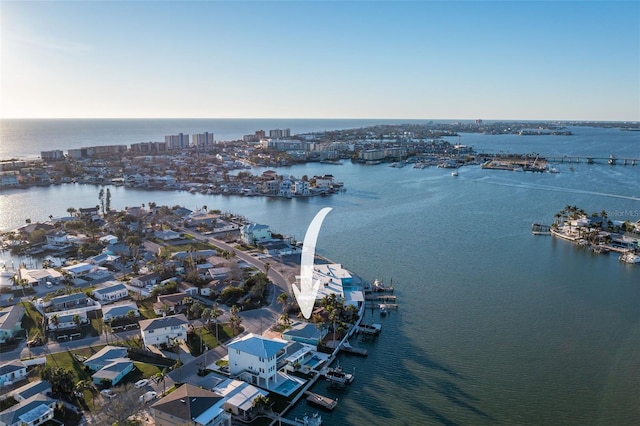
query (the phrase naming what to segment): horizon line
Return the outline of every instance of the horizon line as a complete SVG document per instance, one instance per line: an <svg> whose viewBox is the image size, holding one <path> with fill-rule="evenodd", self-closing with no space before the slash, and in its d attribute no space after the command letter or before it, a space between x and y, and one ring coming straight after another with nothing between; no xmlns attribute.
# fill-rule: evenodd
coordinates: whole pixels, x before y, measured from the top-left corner
<svg viewBox="0 0 640 426"><path fill-rule="evenodd" d="M597 122L620 123L639 123L640 119L561 119L519 118L517 119L511 118L424 118L407 117L401 118L379 117L350 117L348 118L340 117L242 117L0 117L0 120L392 120L431 121L435 120L440 121L474 121L476 120L501 122L506 121L555 122Z"/></svg>

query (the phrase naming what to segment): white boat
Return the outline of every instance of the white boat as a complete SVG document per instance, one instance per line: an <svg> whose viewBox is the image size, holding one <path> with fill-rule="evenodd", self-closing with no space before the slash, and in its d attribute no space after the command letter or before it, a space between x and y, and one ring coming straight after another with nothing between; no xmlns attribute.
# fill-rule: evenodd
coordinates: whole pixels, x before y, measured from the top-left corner
<svg viewBox="0 0 640 426"><path fill-rule="evenodd" d="M619 257L619 260L623 261L623 262L632 264L639 263L640 263L640 255L636 254L630 251L623 254Z"/></svg>
<svg viewBox="0 0 640 426"><path fill-rule="evenodd" d="M455 177L458 176L458 172L457 170L452 172L451 171L451 176Z"/></svg>
<svg viewBox="0 0 640 426"><path fill-rule="evenodd" d="M334 368L327 368L324 374L327 381L332 385L343 386L352 383L354 379L354 374L345 373L340 366L338 366Z"/></svg>
<svg viewBox="0 0 640 426"><path fill-rule="evenodd" d="M380 315L382 316L386 316L387 312L387 305L385 304L380 304L379 307Z"/></svg>

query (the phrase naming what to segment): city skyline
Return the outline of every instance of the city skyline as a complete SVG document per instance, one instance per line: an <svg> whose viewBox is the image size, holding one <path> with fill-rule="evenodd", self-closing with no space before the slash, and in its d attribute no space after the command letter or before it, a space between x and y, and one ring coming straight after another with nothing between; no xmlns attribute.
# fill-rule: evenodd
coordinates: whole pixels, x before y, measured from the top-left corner
<svg viewBox="0 0 640 426"><path fill-rule="evenodd" d="M2 0L0 4L1 34L0 67L0 118L329 118L565 120L634 121L640 120L640 4L636 2L526 2L512 1L480 2L271 2L218 1L190 2L22 2Z"/></svg>

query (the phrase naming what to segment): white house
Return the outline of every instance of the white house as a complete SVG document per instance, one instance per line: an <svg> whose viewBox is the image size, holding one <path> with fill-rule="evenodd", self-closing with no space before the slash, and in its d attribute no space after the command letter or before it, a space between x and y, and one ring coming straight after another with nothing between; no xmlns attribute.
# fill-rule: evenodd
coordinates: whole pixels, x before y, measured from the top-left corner
<svg viewBox="0 0 640 426"><path fill-rule="evenodd" d="M310 195L310 188L309 183L310 182L301 180L296 180L293 185L292 190L295 195L306 196Z"/></svg>
<svg viewBox="0 0 640 426"><path fill-rule="evenodd" d="M160 278L160 274L156 272L146 274L132 279L130 282L131 285L138 287L145 287L148 285L152 285L158 282Z"/></svg>
<svg viewBox="0 0 640 426"><path fill-rule="evenodd" d="M85 310L78 310L50 313L46 314L48 322L48 326L49 330L54 331L62 330L66 329L75 328L82 324L87 324L89 321ZM75 315L78 315L80 324L75 324L74 319ZM53 322L52 317L57 317L57 325Z"/></svg>
<svg viewBox="0 0 640 426"><path fill-rule="evenodd" d="M123 283L115 282L111 281L106 283L104 287L93 290L93 296L98 300L103 303L108 303L113 302L119 300L128 296L128 291L126 287Z"/></svg>
<svg viewBox="0 0 640 426"><path fill-rule="evenodd" d="M18 360L14 360L0 365L0 387L3 386L12 384L20 380L27 378L27 368L22 362Z"/></svg>
<svg viewBox="0 0 640 426"><path fill-rule="evenodd" d="M74 265L63 267L62 270L67 271L71 276L75 278L95 271L98 268L94 265L89 263L79 263Z"/></svg>
<svg viewBox="0 0 640 426"><path fill-rule="evenodd" d="M244 225L241 229L241 239L247 244L254 245L263 241L267 241L271 239L271 232L268 225L264 225L255 223L249 223L251 224Z"/></svg>
<svg viewBox="0 0 640 426"><path fill-rule="evenodd" d="M292 196L292 181L288 179L285 179L280 182L278 195L283 196L281 197L291 198Z"/></svg>
<svg viewBox="0 0 640 426"><path fill-rule="evenodd" d="M30 284L30 286L39 285L44 286L48 281L54 284L58 284L62 278L62 274L54 269L50 268L36 269L27 269L21 268L19 270L19 274L22 279L26 279Z"/></svg>
<svg viewBox="0 0 640 426"><path fill-rule="evenodd" d="M140 329L145 346L158 345L162 343L168 344L173 342L174 339L182 340L186 340L188 322L186 317L182 314L151 319L139 321Z"/></svg>
<svg viewBox="0 0 640 426"><path fill-rule="evenodd" d="M234 341L228 345L229 370L232 377L249 378L248 382L264 388L268 388L277 382L277 360L279 356L284 354L287 342L280 340L271 339L252 334L249 334Z"/></svg>

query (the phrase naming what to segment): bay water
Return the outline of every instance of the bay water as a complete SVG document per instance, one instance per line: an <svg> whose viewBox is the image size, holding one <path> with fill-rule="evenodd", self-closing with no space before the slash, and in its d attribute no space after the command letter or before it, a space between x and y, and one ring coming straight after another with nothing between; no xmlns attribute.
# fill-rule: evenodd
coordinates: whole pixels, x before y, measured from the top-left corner
<svg viewBox="0 0 640 426"><path fill-rule="evenodd" d="M619 262L616 255L594 255L563 241L530 234L531 222L552 223L554 215L566 205L575 205L589 212L607 211L611 220L640 220L640 166L557 164L558 174L539 174L484 170L477 166L463 167L455 178L446 169L351 165L312 164L277 169L279 173L301 175L332 174L344 183L347 191L327 197L288 200L256 197L244 198L111 187L113 208L150 203L231 211L301 240L311 219L323 206L333 207L321 230L316 250L366 279L393 280L400 308L381 319L376 311L366 311L367 321L382 322L383 331L375 342L352 342L369 350L368 358L340 356L340 364L347 372L355 371L355 382L343 390L328 389L321 381L314 390L340 400L336 411L322 413L325 424L345 425L512 424L640 424L640 267ZM633 132L579 127L571 137L463 135L455 139L485 152L536 152L545 155L640 156L640 135ZM0 229L5 230L24 224L25 217L34 221L66 215L66 209L97 205L99 187L77 184L0 192ZM290 415L299 418L318 409L301 402ZM246 134L261 126L247 125Z"/></svg>

